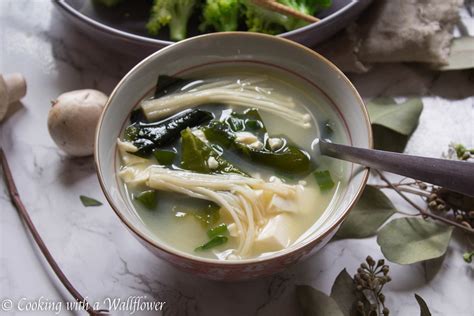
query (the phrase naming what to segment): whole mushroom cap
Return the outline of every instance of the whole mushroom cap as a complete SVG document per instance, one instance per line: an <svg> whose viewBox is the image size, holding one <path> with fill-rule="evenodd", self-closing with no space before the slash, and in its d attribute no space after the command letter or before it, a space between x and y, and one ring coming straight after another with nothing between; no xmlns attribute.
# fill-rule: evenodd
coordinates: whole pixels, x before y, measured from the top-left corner
<svg viewBox="0 0 474 316"><path fill-rule="evenodd" d="M18 73L12 73L8 74L0 75L0 122L4 119L9 109L9 105L19 100L25 96L27 88L26 81L22 74Z"/></svg>
<svg viewBox="0 0 474 316"><path fill-rule="evenodd" d="M59 148L69 155L77 157L92 155L94 151L94 145L95 131L104 106L108 98L105 94L99 91L91 89L85 89L67 92L62 94L54 102L48 116L48 128L51 136Z"/></svg>
<svg viewBox="0 0 474 316"><path fill-rule="evenodd" d="M0 75L0 121L4 118L7 112L9 103L8 102L8 94L6 84L3 78L4 77Z"/></svg>

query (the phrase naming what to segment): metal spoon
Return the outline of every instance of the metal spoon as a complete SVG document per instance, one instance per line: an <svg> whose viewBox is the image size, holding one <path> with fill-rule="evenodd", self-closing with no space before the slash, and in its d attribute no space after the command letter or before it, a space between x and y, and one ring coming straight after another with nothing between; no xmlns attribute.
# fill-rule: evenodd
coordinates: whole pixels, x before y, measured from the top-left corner
<svg viewBox="0 0 474 316"><path fill-rule="evenodd" d="M378 150L360 148L332 143L319 139L319 149L321 154L335 158L360 164L369 167L378 169L405 176L430 183L436 185L470 196L474 196L474 163L444 159L431 158L409 155Z"/></svg>

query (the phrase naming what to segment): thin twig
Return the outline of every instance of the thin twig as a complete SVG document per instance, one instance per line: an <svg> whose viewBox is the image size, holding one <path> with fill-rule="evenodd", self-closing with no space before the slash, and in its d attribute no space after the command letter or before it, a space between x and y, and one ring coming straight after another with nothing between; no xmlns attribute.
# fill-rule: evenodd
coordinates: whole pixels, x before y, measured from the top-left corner
<svg viewBox="0 0 474 316"><path fill-rule="evenodd" d="M396 212L407 216L419 216L419 213L417 213L415 214L402 211L401 211L397 209L396 208Z"/></svg>
<svg viewBox="0 0 474 316"><path fill-rule="evenodd" d="M321 20L311 15L305 14L299 11L287 6L277 2L274 0L252 0L252 2L256 5L263 7L269 10L277 12L285 15L289 15L308 22L313 23L318 22Z"/></svg>
<svg viewBox="0 0 474 316"><path fill-rule="evenodd" d="M453 226L457 227L463 230L472 234L474 234L474 229L465 226L461 224L454 221L452 221L444 217L428 212L409 199L404 193L400 191L398 187L394 186L380 171L376 170L375 170L379 175L382 180L394 190L406 201L416 209L419 211L420 215L432 218Z"/></svg>
<svg viewBox="0 0 474 316"><path fill-rule="evenodd" d="M410 178L406 177L402 178L396 185L410 184L410 183L414 184L417 182L415 181L411 181L407 183L403 183L404 181L411 180Z"/></svg>
<svg viewBox="0 0 474 316"><path fill-rule="evenodd" d="M431 195L429 193L416 189L408 187L404 187L404 185L397 185L393 184L393 187L397 187L400 191L417 195L422 196L427 198ZM388 188L390 189L393 188L389 185L374 185L374 187L381 189L385 189Z"/></svg>
<svg viewBox="0 0 474 316"><path fill-rule="evenodd" d="M17 210L27 225L35 241L54 272L62 283L77 302L83 304L86 311L91 315L104 315L108 314L108 310L94 310L92 306L87 301L73 286L62 271L57 263L54 259L41 237L31 219L24 205L21 200L8 164L7 159L2 148L0 148L0 160L7 186L12 201Z"/></svg>

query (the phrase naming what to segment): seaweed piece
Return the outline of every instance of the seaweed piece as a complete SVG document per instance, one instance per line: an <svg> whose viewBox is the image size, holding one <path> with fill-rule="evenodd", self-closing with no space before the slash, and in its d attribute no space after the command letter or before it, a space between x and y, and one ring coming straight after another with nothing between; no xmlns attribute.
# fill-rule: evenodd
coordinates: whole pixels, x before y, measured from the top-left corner
<svg viewBox="0 0 474 316"><path fill-rule="evenodd" d="M132 142L138 149L138 151L133 153L139 156L145 157L150 155L155 149L169 144L178 139L182 130L191 127L198 126L211 120L214 118L212 113L200 110L186 110L162 121L151 123L146 123L140 122L133 124L126 128L125 133L125 139Z"/></svg>
<svg viewBox="0 0 474 316"><path fill-rule="evenodd" d="M189 128L181 132L182 145L181 156L181 168L201 173L235 173L243 175L247 175L247 174L220 156L219 153L210 146L205 143L192 133L192 132ZM209 162L210 158L215 160L216 166L211 166Z"/></svg>
<svg viewBox="0 0 474 316"><path fill-rule="evenodd" d="M262 164L273 168L280 172L293 174L308 173L314 168L310 158L309 154L286 141L278 150L271 150L267 143L269 136L264 123L256 109L250 109L241 114L234 112L227 118L223 121L212 121L204 130L204 134L209 141L225 148L233 150L254 162ZM236 141L238 132L249 132L255 135L264 145L262 149L257 149L245 144Z"/></svg>

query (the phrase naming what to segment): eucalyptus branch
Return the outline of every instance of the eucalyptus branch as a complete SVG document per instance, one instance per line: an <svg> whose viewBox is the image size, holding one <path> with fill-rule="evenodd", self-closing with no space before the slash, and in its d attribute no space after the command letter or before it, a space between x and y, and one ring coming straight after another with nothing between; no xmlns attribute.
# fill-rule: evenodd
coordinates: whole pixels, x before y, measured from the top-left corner
<svg viewBox="0 0 474 316"><path fill-rule="evenodd" d="M383 181L400 196L417 210L419 211L419 215L426 217L429 217L433 219L438 220L446 224L454 226L463 230L469 233L474 234L474 229L471 228L457 222L448 219L444 217L427 211L415 203L402 192L398 187L393 185L379 170L375 170Z"/></svg>
<svg viewBox="0 0 474 316"><path fill-rule="evenodd" d="M88 302L74 287L62 271L45 244L32 221L20 197L17 189L6 157L2 148L0 148L0 160L7 186L11 198L14 205L18 212L25 222L42 253L56 275L69 292L78 303L83 304L85 309L89 315L95 316L108 314L108 310L94 310L92 306Z"/></svg>
<svg viewBox="0 0 474 316"><path fill-rule="evenodd" d="M356 315L365 316L375 315L384 316L388 316L390 312L385 303L385 297L382 291L385 284L391 281L389 274L389 266L385 264L384 259L381 259L376 262L371 256L367 256L365 263L364 261L357 270L357 272L354 276L354 281L356 288L356 295L359 299L356 303Z"/></svg>
<svg viewBox="0 0 474 316"><path fill-rule="evenodd" d="M424 191L423 191L409 187L404 187L405 184L393 184L392 183L393 187L397 187L400 191L417 195L428 198L430 195L430 194ZM374 187L381 189L392 188L392 186L388 185L374 185Z"/></svg>

